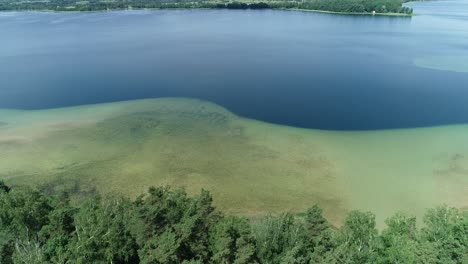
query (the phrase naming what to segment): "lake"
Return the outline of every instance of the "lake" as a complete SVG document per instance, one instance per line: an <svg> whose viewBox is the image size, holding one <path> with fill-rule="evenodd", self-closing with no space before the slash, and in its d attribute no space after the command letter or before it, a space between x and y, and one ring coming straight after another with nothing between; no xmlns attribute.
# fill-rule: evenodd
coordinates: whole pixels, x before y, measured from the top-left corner
<svg viewBox="0 0 468 264"><path fill-rule="evenodd" d="M259 11L201 10L122 11L79 13L15 12L0 13L0 108L41 109L156 97L185 97L201 99L216 103L241 116L271 123L308 128L339 130L365 130L430 126L449 124L468 123L468 1L410 2L417 15L413 17L395 17L336 15L306 12L263 10Z"/></svg>
<svg viewBox="0 0 468 264"><path fill-rule="evenodd" d="M399 210L418 217L419 222L426 209L442 204L468 209L468 13L468 2L456 1L410 3L418 15L411 17L348 16L289 11L168 10L160 11L125 11L82 13L9 12L0 14L0 109L0 137L0 178L12 185L33 185L52 192L66 191L78 198L97 192L102 194L116 192L132 198L146 191L149 186L171 185L185 188L191 195L203 188L212 192L217 208L227 213L248 216L286 212L302 212L316 202L330 221L339 227L348 211L355 209L374 212L379 227L384 226L384 220ZM383 129L456 124L466 124L406 129Z"/></svg>

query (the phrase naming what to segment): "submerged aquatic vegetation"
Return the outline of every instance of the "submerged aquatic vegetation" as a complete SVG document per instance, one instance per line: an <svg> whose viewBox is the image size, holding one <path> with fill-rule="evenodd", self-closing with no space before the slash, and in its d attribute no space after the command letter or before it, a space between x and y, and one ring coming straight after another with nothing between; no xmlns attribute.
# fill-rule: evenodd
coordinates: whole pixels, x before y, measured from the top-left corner
<svg viewBox="0 0 468 264"><path fill-rule="evenodd" d="M382 225L385 218L400 210L422 216L426 208L442 203L459 207L467 206L468 169L465 164L468 157L468 126L449 126L429 128L354 132L312 130L274 125L238 117L216 105L199 100L166 98L37 111L19 111L0 114L1 120L10 124L0 131L0 175L9 183L41 186L50 193L67 190L81 199L93 193L117 192L133 198L150 186L165 184L185 187L189 193L197 192L201 187L211 191L219 208L226 213L256 215L289 211L294 212L305 210L308 204L317 203L324 209L324 213L332 223L340 223L348 211L355 209L368 210L376 213L378 226Z"/></svg>

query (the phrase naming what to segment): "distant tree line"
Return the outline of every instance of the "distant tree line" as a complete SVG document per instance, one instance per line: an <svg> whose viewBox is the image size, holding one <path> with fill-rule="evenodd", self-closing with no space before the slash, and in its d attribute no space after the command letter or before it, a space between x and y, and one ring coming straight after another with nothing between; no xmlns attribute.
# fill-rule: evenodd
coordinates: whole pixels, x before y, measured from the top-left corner
<svg viewBox="0 0 468 264"><path fill-rule="evenodd" d="M301 1L293 0L267 0L258 2L249 0L229 2L214 0L90 0L86 1L72 0L50 0L46 1L36 0L29 1L15 0L0 0L0 10L40 10L63 11L93 11L123 9L142 8L216 8L239 9L294 9L317 10L348 13L370 13L374 12L381 13L393 13L412 14L412 9L408 7L403 7L403 0L305 0Z"/></svg>
<svg viewBox="0 0 468 264"><path fill-rule="evenodd" d="M216 8L220 8L235 9L268 9L272 7L268 4L264 2L252 3L233 2L231 3L222 3L216 4Z"/></svg>
<svg viewBox="0 0 468 264"><path fill-rule="evenodd" d="M149 192L133 200L117 196L102 196L94 195L85 201L74 205L66 193L50 196L29 187L9 187L0 181L0 264L87 263L192 263L267 263L271 264L328 263L340 264L385 263L468 263L468 212L444 206L428 210L424 219L424 227L418 229L415 218L399 213L386 220L387 227L380 233L376 228L375 216L369 212L351 211L340 228L333 228L322 214L322 210L317 206L313 206L302 215L286 214L251 219L223 214L214 208L210 194L203 190L198 196L190 197L184 190L165 187L150 188Z"/></svg>
<svg viewBox="0 0 468 264"><path fill-rule="evenodd" d="M356 13L369 13L374 11L377 13L399 13L412 14L413 10L411 8L403 6L403 0L317 0L315 1L306 1L302 3L298 4L298 8L302 9L321 10L331 11L335 12Z"/></svg>

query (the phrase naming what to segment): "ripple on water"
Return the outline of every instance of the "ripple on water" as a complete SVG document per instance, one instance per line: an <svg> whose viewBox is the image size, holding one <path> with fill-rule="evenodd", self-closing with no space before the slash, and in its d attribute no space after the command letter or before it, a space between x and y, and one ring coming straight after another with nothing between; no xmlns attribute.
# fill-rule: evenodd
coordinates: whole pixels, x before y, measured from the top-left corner
<svg viewBox="0 0 468 264"><path fill-rule="evenodd" d="M415 58L413 61L414 64L419 67L443 71L449 71L463 73L468 73L468 56L429 56L425 57Z"/></svg>

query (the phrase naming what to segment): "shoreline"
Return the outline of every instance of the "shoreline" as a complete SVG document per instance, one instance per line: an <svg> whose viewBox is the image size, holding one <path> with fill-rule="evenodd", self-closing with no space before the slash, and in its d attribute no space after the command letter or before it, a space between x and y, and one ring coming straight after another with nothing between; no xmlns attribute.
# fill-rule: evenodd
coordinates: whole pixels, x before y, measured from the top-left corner
<svg viewBox="0 0 468 264"><path fill-rule="evenodd" d="M15 12L37 12L60 13L87 13L104 12L121 11L156 10L245 10L272 10L291 11L295 11L317 13L339 15L346 15L369 16L377 16L400 17L411 17L416 14L394 13L380 13L356 12L342 12L322 10L307 9L295 8L276 8L254 9L238 9L218 8L196 7L188 8L182 7L180 8L172 7L169 8L124 8L120 9L118 8L103 10L61 10L39 9L32 9L10 10L0 10L0 13Z"/></svg>
<svg viewBox="0 0 468 264"><path fill-rule="evenodd" d="M272 9L272 10L276 10L297 11L306 12L319 13L330 14L345 15L349 15L370 16L383 16L402 17L411 17L415 15L415 14L395 13L378 13L358 12L339 12L335 11L317 10L310 9L290 8L280 8L276 9Z"/></svg>

